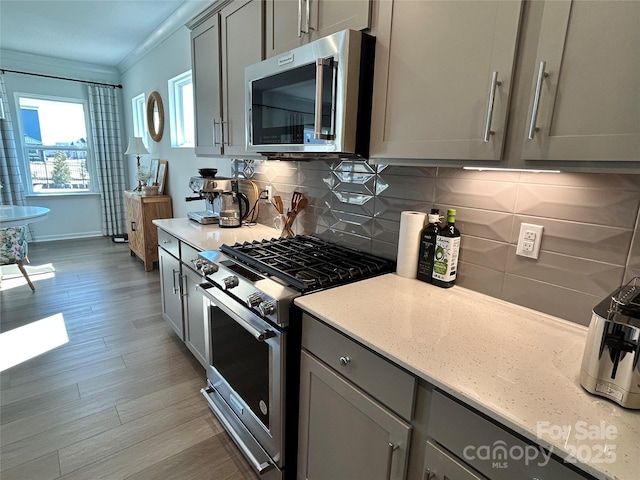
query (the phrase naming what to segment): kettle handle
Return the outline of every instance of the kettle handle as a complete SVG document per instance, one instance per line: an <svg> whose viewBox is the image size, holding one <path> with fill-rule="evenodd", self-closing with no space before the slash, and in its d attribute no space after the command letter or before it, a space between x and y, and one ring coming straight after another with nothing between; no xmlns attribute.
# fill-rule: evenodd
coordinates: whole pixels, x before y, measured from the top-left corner
<svg viewBox="0 0 640 480"><path fill-rule="evenodd" d="M241 221L244 221L249 214L250 212L250 208L249 201L247 195L241 192L237 192L238 197L243 201L240 204L240 217ZM244 212L244 214L242 208L242 204L243 202L246 208Z"/></svg>

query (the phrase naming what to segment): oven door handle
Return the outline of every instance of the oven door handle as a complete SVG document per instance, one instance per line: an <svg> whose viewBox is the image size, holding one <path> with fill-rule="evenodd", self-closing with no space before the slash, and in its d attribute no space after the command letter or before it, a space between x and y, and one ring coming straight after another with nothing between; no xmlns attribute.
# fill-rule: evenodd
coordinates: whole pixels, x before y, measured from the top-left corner
<svg viewBox="0 0 640 480"><path fill-rule="evenodd" d="M260 475L262 475L274 467L272 463L265 462L261 463L253 454L236 432L232 425L227 421L225 415L220 410L210 397L209 394L213 392L213 388L209 387L207 388L202 388L200 391L205 398L208 404L223 425L227 432L242 451L245 456L252 465L255 471Z"/></svg>
<svg viewBox="0 0 640 480"><path fill-rule="evenodd" d="M196 286L196 290L202 294L207 299L214 304L232 318L247 331L254 336L255 340L262 342L276 335L271 329L262 329L257 328L249 322L237 314L231 309L224 304L222 299L221 299L216 295L225 296L222 292L218 293L218 288L216 287L211 288L210 284L205 283ZM212 292L211 292L204 288L205 286L209 287Z"/></svg>

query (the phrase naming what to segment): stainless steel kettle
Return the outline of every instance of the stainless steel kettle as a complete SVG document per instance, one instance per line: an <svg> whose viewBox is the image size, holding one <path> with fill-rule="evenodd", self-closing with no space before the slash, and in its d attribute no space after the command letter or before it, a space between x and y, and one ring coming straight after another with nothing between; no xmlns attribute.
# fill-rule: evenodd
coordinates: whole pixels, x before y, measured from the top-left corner
<svg viewBox="0 0 640 480"><path fill-rule="evenodd" d="M249 204L248 197L243 193L235 191L227 191L222 193L218 196L219 204L219 227L224 228L231 228L240 227L243 220L249 215ZM237 187L237 183L235 183L236 189Z"/></svg>
<svg viewBox="0 0 640 480"><path fill-rule="evenodd" d="M589 328L580 374L580 384L591 393L605 397L627 408L640 409L640 277L636 277L632 281L616 290L594 308Z"/></svg>

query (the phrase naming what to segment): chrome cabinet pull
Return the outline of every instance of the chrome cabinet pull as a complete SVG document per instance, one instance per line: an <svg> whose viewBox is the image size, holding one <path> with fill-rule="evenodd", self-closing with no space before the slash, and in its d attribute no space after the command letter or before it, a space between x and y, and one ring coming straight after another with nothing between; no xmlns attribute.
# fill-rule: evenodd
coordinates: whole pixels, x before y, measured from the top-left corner
<svg viewBox="0 0 640 480"><path fill-rule="evenodd" d="M302 0L305 1L306 7L305 28L304 33L308 35L310 28L310 4L311 0Z"/></svg>
<svg viewBox="0 0 640 480"><path fill-rule="evenodd" d="M387 470L386 479L391 480L393 454L396 449L398 449L399 445L396 445L390 442L389 441L388 445Z"/></svg>
<svg viewBox="0 0 640 480"><path fill-rule="evenodd" d="M343 366L347 366L351 361L350 357L346 356L341 356L339 359L339 363Z"/></svg>
<svg viewBox="0 0 640 480"><path fill-rule="evenodd" d="M310 5L309 7L310 0L298 0L298 12L297 21L298 37L300 37L304 34L308 34L310 26ZM303 30L302 21L302 2L304 1L306 5L305 20L305 27Z"/></svg>
<svg viewBox="0 0 640 480"><path fill-rule="evenodd" d="M545 72L546 62L541 60L539 66L533 104L528 135L528 140L534 140L535 132L539 130L536 126L541 92L542 86L544 79L549 75Z"/></svg>
<svg viewBox="0 0 640 480"><path fill-rule="evenodd" d="M492 75L487 112L483 142L489 143L490 136L494 134L495 132L491 130L492 119L494 107L496 88L502 84L502 82L498 81L498 72L494 71Z"/></svg>
<svg viewBox="0 0 640 480"><path fill-rule="evenodd" d="M221 124L222 141L222 145L230 145L229 140L229 122L224 120L220 122ZM226 133L226 143L225 140L225 131ZM225 129L225 125L226 123L226 127Z"/></svg>
<svg viewBox="0 0 640 480"><path fill-rule="evenodd" d="M180 275L179 277L182 288L183 294L182 292L181 297L186 297L188 296L187 283L187 276L186 274L184 275Z"/></svg>
<svg viewBox="0 0 640 480"><path fill-rule="evenodd" d="M214 117L213 122L213 144L214 146L221 145L221 143L217 141L217 136L216 125L219 123ZM222 130L222 122L220 122L221 127L220 127Z"/></svg>
<svg viewBox="0 0 640 480"><path fill-rule="evenodd" d="M179 287L176 286L176 273L180 274L180 270L178 270L172 269L172 274L173 286L172 291L173 289L173 294L178 294L179 291Z"/></svg>

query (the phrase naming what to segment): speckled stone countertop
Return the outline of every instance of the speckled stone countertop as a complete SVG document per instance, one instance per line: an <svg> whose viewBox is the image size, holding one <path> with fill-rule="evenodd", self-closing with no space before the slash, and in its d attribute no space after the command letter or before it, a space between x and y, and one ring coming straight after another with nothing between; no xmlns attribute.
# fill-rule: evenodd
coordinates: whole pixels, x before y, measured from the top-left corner
<svg viewBox="0 0 640 480"><path fill-rule="evenodd" d="M457 286L444 289L393 274L389 274L297 298L296 304L308 312L420 377L563 458L572 455L582 460L575 465L600 479L638 480L640 471L640 411L624 409L612 402L585 392L578 381L587 328ZM591 429L609 428L609 440ZM585 428L598 438L583 440ZM558 427L571 429L561 435L555 434ZM608 453L613 456L606 458L602 451L606 444Z"/></svg>
<svg viewBox="0 0 640 480"><path fill-rule="evenodd" d="M261 224L257 224L252 226L244 226L237 228L221 228L217 225L202 225L187 218L172 218L170 219L159 219L153 220L153 224L192 246L197 249L205 251L210 250L217 250L223 244L231 245L248 241L275 238L280 237L280 232L273 228Z"/></svg>

